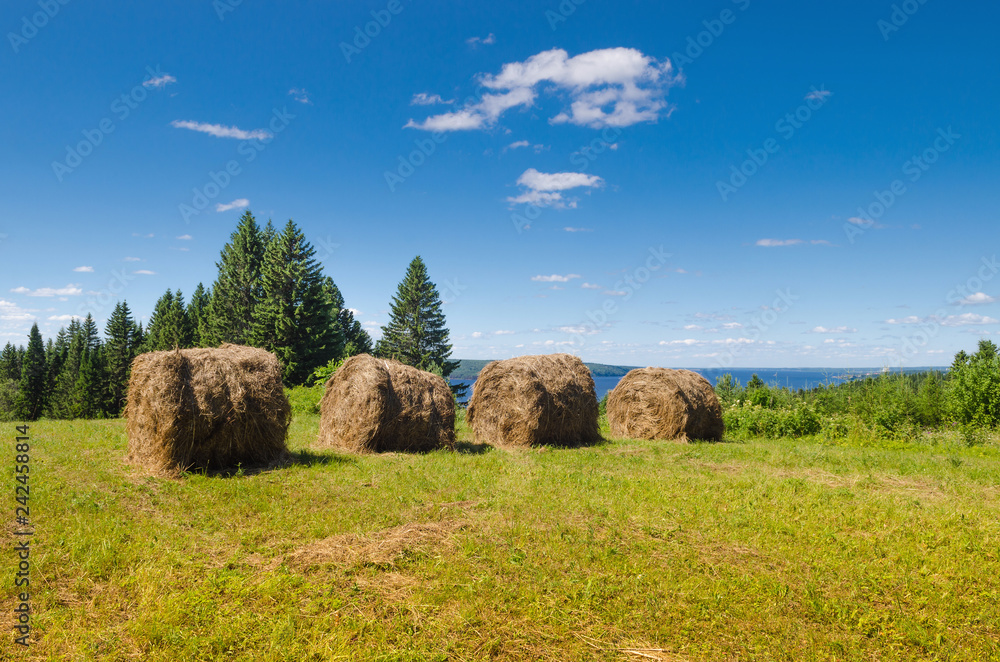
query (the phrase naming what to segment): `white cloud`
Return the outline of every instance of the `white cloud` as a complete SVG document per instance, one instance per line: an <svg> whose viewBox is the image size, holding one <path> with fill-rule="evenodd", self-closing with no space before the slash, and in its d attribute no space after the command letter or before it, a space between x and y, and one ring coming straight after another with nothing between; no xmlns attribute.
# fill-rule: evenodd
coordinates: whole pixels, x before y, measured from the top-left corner
<svg viewBox="0 0 1000 662"><path fill-rule="evenodd" d="M766 247L779 247L796 245L804 243L801 239L790 239L786 240L772 239L761 239L756 242L755 246Z"/></svg>
<svg viewBox="0 0 1000 662"><path fill-rule="evenodd" d="M585 282L581 284L581 288L585 289L589 289L593 290L602 289L602 286L596 284Z"/></svg>
<svg viewBox="0 0 1000 662"><path fill-rule="evenodd" d="M90 273L94 272L94 268L91 266L78 266L73 269L74 272Z"/></svg>
<svg viewBox="0 0 1000 662"><path fill-rule="evenodd" d="M743 324L738 322L727 322L722 325L722 328L727 329L736 329L743 328Z"/></svg>
<svg viewBox="0 0 1000 662"><path fill-rule="evenodd" d="M249 200L247 199L243 198L234 200L229 203L218 203L216 206L216 211L221 213L229 210L245 208L249 206Z"/></svg>
<svg viewBox="0 0 1000 662"><path fill-rule="evenodd" d="M815 100L823 102L831 96L832 92L828 90L824 89L814 89L805 96L804 98L808 100Z"/></svg>
<svg viewBox="0 0 1000 662"><path fill-rule="evenodd" d="M10 290L14 293L23 294L33 297L61 297L82 295L83 291L78 284L69 284L63 288L40 288L35 290L31 290L23 286Z"/></svg>
<svg viewBox="0 0 1000 662"><path fill-rule="evenodd" d="M822 326L816 326L809 331L809 333L826 334L857 333L857 329L845 326L841 326L830 328Z"/></svg>
<svg viewBox="0 0 1000 662"><path fill-rule="evenodd" d="M132 273L139 275L156 275L156 272L149 270L137 270Z"/></svg>
<svg viewBox="0 0 1000 662"><path fill-rule="evenodd" d="M993 297L981 292L977 292L966 297L959 302L960 305L975 305L993 303L997 300Z"/></svg>
<svg viewBox="0 0 1000 662"><path fill-rule="evenodd" d="M578 274L571 274L563 275L553 274L551 275L537 275L532 277L531 280L537 282L553 282L564 283L574 279L578 279L582 277Z"/></svg>
<svg viewBox="0 0 1000 662"><path fill-rule="evenodd" d="M150 88L163 89L167 84L176 83L177 79L173 76L165 73L163 76L155 77L143 82L143 86Z"/></svg>
<svg viewBox="0 0 1000 662"><path fill-rule="evenodd" d="M54 315L47 318L50 321L69 321L73 319L84 319L79 316L80 315L68 314L62 315Z"/></svg>
<svg viewBox="0 0 1000 662"><path fill-rule="evenodd" d="M308 93L305 89L299 88L291 88L288 93L289 95L293 96L294 100L302 104L311 105L311 101L309 97Z"/></svg>
<svg viewBox="0 0 1000 662"><path fill-rule="evenodd" d="M188 234L183 234L185 235L177 236L176 239L179 240L192 240L192 236Z"/></svg>
<svg viewBox="0 0 1000 662"><path fill-rule="evenodd" d="M922 318L915 316L910 316L899 319L888 319L885 323L892 324L921 324L926 323L937 324L949 327L955 327L994 324L1000 324L1000 320L987 316L971 313L964 313L964 314L941 317L935 316L930 316L926 318Z"/></svg>
<svg viewBox="0 0 1000 662"><path fill-rule="evenodd" d="M684 330L702 330L703 328L702 326L694 324L684 325Z"/></svg>
<svg viewBox="0 0 1000 662"><path fill-rule="evenodd" d="M504 152L521 148L531 147L531 143L526 140L520 140L512 143L506 146L503 150Z"/></svg>
<svg viewBox="0 0 1000 662"><path fill-rule="evenodd" d="M699 345L705 342L694 339L682 339L684 340L660 341L658 345L665 346L672 346L681 345L688 346Z"/></svg>
<svg viewBox="0 0 1000 662"><path fill-rule="evenodd" d="M472 37L466 40L467 44L474 46L478 44L492 45L496 42L496 38L494 34L490 33L487 37L483 38L479 37Z"/></svg>
<svg viewBox="0 0 1000 662"><path fill-rule="evenodd" d="M421 105L419 106L429 105L450 104L454 102L454 100L445 100L438 94L429 95L426 93L418 93L413 96L410 103L412 105Z"/></svg>
<svg viewBox="0 0 1000 662"><path fill-rule="evenodd" d="M628 291L611 290L607 290L601 293L610 296L628 296Z"/></svg>
<svg viewBox="0 0 1000 662"><path fill-rule="evenodd" d="M564 227L563 230L566 232L576 233L577 232L593 232L593 229L589 228Z"/></svg>
<svg viewBox="0 0 1000 662"><path fill-rule="evenodd" d="M0 299L0 320L9 321L26 321L34 318L30 311L21 308L12 302Z"/></svg>
<svg viewBox="0 0 1000 662"><path fill-rule="evenodd" d="M481 332L476 331L478 332L472 332L471 337L476 339L481 338L485 335Z"/></svg>
<svg viewBox="0 0 1000 662"><path fill-rule="evenodd" d="M669 60L660 62L634 49L620 47L590 51L571 58L565 50L555 49L538 53L524 61L505 64L498 75L480 75L479 82L485 87L500 93L487 95L456 112L432 116L421 122L409 121L405 127L433 131L445 131L479 129L494 126L501 114L510 108L533 105L538 87L548 92L569 95L570 107L549 120L552 124L568 123L595 128L628 126L642 122L653 122L670 109L663 99L668 88L679 81Z"/></svg>
<svg viewBox="0 0 1000 662"><path fill-rule="evenodd" d="M508 330L498 330L493 333L496 335L514 335L516 331Z"/></svg>
<svg viewBox="0 0 1000 662"><path fill-rule="evenodd" d="M571 207L575 207L575 200L567 201L560 192L582 187L591 188L603 186L604 180L598 176L575 172L543 173L533 168L529 168L517 179L517 184L529 190L518 196L507 198L508 202L516 204L532 204L539 206L565 207L567 203Z"/></svg>
<svg viewBox="0 0 1000 662"><path fill-rule="evenodd" d="M127 257L123 258L123 261L130 262L136 262L140 261L140 258L134 257Z"/></svg>
<svg viewBox="0 0 1000 662"><path fill-rule="evenodd" d="M251 131L247 131L234 127L229 127L218 124L199 123L199 122L183 120L175 120L170 123L172 127L187 129L208 134L220 138L231 138L243 140L256 139L260 140L269 138L273 135L269 132L261 129L256 129Z"/></svg>

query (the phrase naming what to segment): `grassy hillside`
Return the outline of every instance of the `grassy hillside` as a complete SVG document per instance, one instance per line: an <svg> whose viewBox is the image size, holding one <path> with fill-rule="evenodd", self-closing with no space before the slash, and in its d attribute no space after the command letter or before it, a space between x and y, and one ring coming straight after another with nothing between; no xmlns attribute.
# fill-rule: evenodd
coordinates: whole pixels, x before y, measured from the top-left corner
<svg viewBox="0 0 1000 662"><path fill-rule="evenodd" d="M459 366L453 374L449 376L458 379L475 379L486 364L490 363L490 360L478 360L462 359ZM617 366L593 363L586 363L586 365L591 371L594 376L623 376L634 367Z"/></svg>
<svg viewBox="0 0 1000 662"><path fill-rule="evenodd" d="M355 457L311 449L319 417L298 414L289 439L297 462L286 469L228 477L193 475L175 481L149 478L122 464L126 441L122 421L40 422L31 426L31 512L36 534L32 568L34 641L26 660L643 660L823 660L999 659L1000 651L1000 451L995 439L973 449L946 440L894 450L771 440L693 445L617 440L590 448L503 452L471 443L463 426L459 451ZM14 659L12 607L0 614L0 659ZM13 477L14 452L8 448L0 464L4 476ZM4 580L0 600L14 605L13 581ZM14 554L2 562L12 578Z"/></svg>

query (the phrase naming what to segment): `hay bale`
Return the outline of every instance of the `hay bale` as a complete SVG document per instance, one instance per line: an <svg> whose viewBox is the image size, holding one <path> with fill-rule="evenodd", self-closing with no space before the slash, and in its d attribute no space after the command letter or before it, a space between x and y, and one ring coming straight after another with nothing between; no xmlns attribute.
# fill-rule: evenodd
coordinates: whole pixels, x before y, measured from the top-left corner
<svg viewBox="0 0 1000 662"><path fill-rule="evenodd" d="M173 475L194 468L213 470L229 469L238 466L256 467L273 465L286 459L287 451L285 442L291 411L283 390L281 365L274 355L261 349L225 344L219 347L150 352L137 356L132 364L125 415L128 440L128 461L155 473Z"/></svg>
<svg viewBox="0 0 1000 662"><path fill-rule="evenodd" d="M442 377L387 359L376 359L366 353L348 358L327 382L320 406L321 415L318 445L353 452L428 451L440 448L453 448L455 443L455 415L454 400L449 386Z"/></svg>
<svg viewBox="0 0 1000 662"><path fill-rule="evenodd" d="M523 447L547 444L570 446L594 443L601 439L598 426L598 406L593 378L579 357L567 354L526 356L492 362L483 368L474 385L467 412L466 419L477 440L505 447Z"/></svg>
<svg viewBox="0 0 1000 662"><path fill-rule="evenodd" d="M650 367L629 371L609 395L607 403L607 416L611 432L616 436L641 439L721 440L724 430L721 407L710 383L702 376L691 371Z"/></svg>

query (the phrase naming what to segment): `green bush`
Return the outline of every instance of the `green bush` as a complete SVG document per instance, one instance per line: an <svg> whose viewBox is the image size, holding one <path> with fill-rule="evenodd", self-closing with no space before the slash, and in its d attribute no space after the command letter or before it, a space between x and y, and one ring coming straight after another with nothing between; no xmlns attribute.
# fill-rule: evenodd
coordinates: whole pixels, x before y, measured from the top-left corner
<svg viewBox="0 0 1000 662"><path fill-rule="evenodd" d="M997 347L991 341L983 340L979 342L979 349L971 358L962 353L957 356L951 372L948 396L948 407L952 416L960 425L994 429L1000 426L1000 358L997 354Z"/></svg>
<svg viewBox="0 0 1000 662"><path fill-rule="evenodd" d="M795 438L818 434L822 428L821 420L815 409L807 405L802 405L791 408L772 409L756 404L744 402L732 406L724 410L723 417L727 434L736 438L775 437Z"/></svg>
<svg viewBox="0 0 1000 662"><path fill-rule="evenodd" d="M321 384L313 386L297 386L290 389L286 388L285 391L290 403L293 415L304 414L318 414L319 410L320 402L324 393L324 386Z"/></svg>

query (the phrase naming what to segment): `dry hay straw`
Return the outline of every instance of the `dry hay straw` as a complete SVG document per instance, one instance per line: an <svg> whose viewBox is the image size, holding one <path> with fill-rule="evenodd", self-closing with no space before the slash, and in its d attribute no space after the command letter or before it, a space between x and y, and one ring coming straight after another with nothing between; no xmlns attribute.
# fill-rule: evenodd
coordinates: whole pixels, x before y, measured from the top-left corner
<svg viewBox="0 0 1000 662"><path fill-rule="evenodd" d="M415 451L421 452L444 448L455 448L455 404L450 388L442 377L387 359L377 359L365 353L348 359L327 381L320 407L321 415L318 445L353 452Z"/></svg>
<svg viewBox="0 0 1000 662"><path fill-rule="evenodd" d="M292 411L283 390L281 365L274 355L264 350L245 346L224 344L220 347L150 352L138 356L132 363L126 410L128 445L127 461L154 473L172 475L195 468L215 471L240 467L272 466L287 459L286 435Z"/></svg>
<svg viewBox="0 0 1000 662"><path fill-rule="evenodd" d="M355 534L343 534L319 540L299 548L286 556L284 561L295 567L306 568L332 564L346 566L367 565L383 567L394 567L396 563L408 556L431 553L449 541L452 535L468 525L462 520L446 520L437 522L409 523L392 528L361 535Z"/></svg>
<svg viewBox="0 0 1000 662"><path fill-rule="evenodd" d="M639 439L720 440L724 432L721 406L710 383L702 376L691 371L649 367L630 371L609 394L607 404L607 416L611 433L616 436Z"/></svg>
<svg viewBox="0 0 1000 662"><path fill-rule="evenodd" d="M548 444L566 446L584 445L600 441L597 403L594 382L589 370L578 357L567 354L525 356L492 362L483 368L475 382L466 417L477 441L504 447L524 447Z"/></svg>

